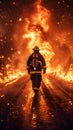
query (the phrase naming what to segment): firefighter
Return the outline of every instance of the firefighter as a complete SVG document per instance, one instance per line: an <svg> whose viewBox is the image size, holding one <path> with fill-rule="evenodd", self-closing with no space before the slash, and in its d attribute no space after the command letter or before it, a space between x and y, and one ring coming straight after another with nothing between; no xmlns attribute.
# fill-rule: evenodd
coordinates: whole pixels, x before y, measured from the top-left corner
<svg viewBox="0 0 73 130"><path fill-rule="evenodd" d="M30 78L32 82L32 87L35 92L38 92L39 89L41 84L42 76L41 74L43 70L44 75L46 72L46 64L45 60L42 55L41 55L39 51L40 51L39 47L37 46L36 45L33 49L33 52L29 57L27 61L27 68L29 75L30 73Z"/></svg>

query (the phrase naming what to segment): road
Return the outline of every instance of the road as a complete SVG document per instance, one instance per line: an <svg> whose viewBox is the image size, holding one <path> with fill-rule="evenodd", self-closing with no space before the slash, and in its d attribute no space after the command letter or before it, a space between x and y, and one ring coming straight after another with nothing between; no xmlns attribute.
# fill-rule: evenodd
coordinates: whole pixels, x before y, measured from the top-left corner
<svg viewBox="0 0 73 130"><path fill-rule="evenodd" d="M51 75L46 75L43 79L42 83L39 91L38 94L35 94L32 89L31 80L30 82L29 76L24 76L16 81L3 84L0 84L0 130L73 130L73 90L72 85L73 87L73 82L68 82Z"/></svg>

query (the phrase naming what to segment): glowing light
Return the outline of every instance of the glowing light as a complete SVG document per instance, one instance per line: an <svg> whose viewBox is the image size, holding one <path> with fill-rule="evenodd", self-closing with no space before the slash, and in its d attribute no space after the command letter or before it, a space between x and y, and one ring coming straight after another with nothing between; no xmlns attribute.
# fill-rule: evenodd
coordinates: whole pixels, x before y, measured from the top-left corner
<svg viewBox="0 0 73 130"><path fill-rule="evenodd" d="M11 52L12 51L15 49L11 48Z"/></svg>
<svg viewBox="0 0 73 130"><path fill-rule="evenodd" d="M58 4L60 4L60 1L58 1Z"/></svg>
<svg viewBox="0 0 73 130"><path fill-rule="evenodd" d="M14 0L13 5L15 5L16 4Z"/></svg>
<svg viewBox="0 0 73 130"><path fill-rule="evenodd" d="M18 51L19 56L21 53L21 51Z"/></svg>
<svg viewBox="0 0 73 130"><path fill-rule="evenodd" d="M19 18L19 21L22 21L22 18Z"/></svg>
<svg viewBox="0 0 73 130"><path fill-rule="evenodd" d="M4 56L0 57L3 59L4 59Z"/></svg>

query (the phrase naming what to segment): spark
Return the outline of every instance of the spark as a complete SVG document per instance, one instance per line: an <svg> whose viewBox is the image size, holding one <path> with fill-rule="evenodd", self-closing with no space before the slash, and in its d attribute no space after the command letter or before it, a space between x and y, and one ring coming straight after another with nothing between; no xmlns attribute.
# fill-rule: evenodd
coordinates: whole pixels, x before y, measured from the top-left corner
<svg viewBox="0 0 73 130"><path fill-rule="evenodd" d="M16 5L16 2L15 1L11 4Z"/></svg>
<svg viewBox="0 0 73 130"><path fill-rule="evenodd" d="M19 18L20 23L22 20L22 18Z"/></svg>
<svg viewBox="0 0 73 130"><path fill-rule="evenodd" d="M18 51L18 55L22 54L21 53L21 51Z"/></svg>

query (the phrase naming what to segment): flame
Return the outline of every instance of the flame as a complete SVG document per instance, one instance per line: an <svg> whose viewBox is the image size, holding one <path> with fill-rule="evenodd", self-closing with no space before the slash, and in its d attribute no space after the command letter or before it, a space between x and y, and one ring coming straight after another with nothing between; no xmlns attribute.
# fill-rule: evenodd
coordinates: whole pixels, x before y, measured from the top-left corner
<svg viewBox="0 0 73 130"><path fill-rule="evenodd" d="M42 0L38 0L38 1L33 4L35 5L33 5L35 9L33 13L32 12L31 16L24 18L24 22L25 21L23 26L24 32L22 35L22 40L24 44L25 39L27 41L26 44L28 41L28 44L26 45L28 49L28 54L25 56L30 55L31 51L32 53L32 48L36 45L38 45L40 49L40 51L44 57L46 61L47 71L47 73L53 73L51 74L56 75L61 78L65 80L72 81L73 81L73 76L72 78L73 73L70 69L66 76L65 73L64 74L63 69L61 65L59 65L55 68L54 66L54 69L50 63L50 61L55 54L48 38L49 36L50 28L50 24L51 12L41 5ZM1 72L0 74L1 78L2 76L3 78L4 79L0 78L0 82L7 82L12 80L17 79L24 75L25 73L26 75L26 69L25 71L21 69L22 63L21 62L19 66L18 67L18 68L13 67L12 68L13 64L7 64L6 67L6 76L4 76ZM16 55L20 56L20 60L22 55L23 58L22 47L23 49L22 44L19 47L19 49L16 54L13 55L14 59L15 58L18 56ZM16 40L18 39L17 35L15 34L14 36ZM22 21L22 19L20 16L19 21ZM64 37L63 41L65 42L66 39ZM11 48L12 50L14 49L12 48ZM61 40L59 37L58 38ZM9 59L10 61L10 58Z"/></svg>
<svg viewBox="0 0 73 130"><path fill-rule="evenodd" d="M23 77L26 73L26 71L22 72L18 70L20 69L16 70L11 70L7 71L6 75L2 75L4 74L0 73L0 83L5 83L12 82L12 83L16 81L21 77Z"/></svg>
<svg viewBox="0 0 73 130"><path fill-rule="evenodd" d="M32 49L32 47L34 47L36 45L38 45L40 49L40 51L43 55L46 61L47 67L47 73L52 73L54 76L54 74L61 78L65 80L72 81L73 81L72 72L73 71L69 71L67 75L65 75L65 71L64 73L61 65L59 65L55 68L52 68L52 67L49 62L51 59L55 54L49 42L50 41L44 40L46 39L42 37L43 34L43 37L45 32L48 33L50 32L50 26L49 24L51 15L50 11L40 5L41 1L39 1L35 3L36 7L36 13L35 11L34 15L31 16L31 21L28 17L26 20L26 24L27 22L25 29L26 34L23 35L23 39L28 38L30 39L30 41L28 45L28 47L31 53ZM61 42L63 39L64 43L66 40L65 35L63 36L62 34L63 37L60 38L60 36L57 37L60 39Z"/></svg>
<svg viewBox="0 0 73 130"><path fill-rule="evenodd" d="M49 41L45 40L45 36L44 34L48 33L50 29L49 23L51 14L50 11L49 11L45 8L40 5L41 1L39 1L34 4L36 6L36 10L35 12L31 17L31 19L27 18L26 19L25 33L26 32L23 36L22 35L23 39L30 39L28 46L28 47L31 53L33 47L36 45L38 45L40 49L41 54L42 53L45 58L47 65L47 72L49 72L50 68L49 70L50 66L49 61L54 54L54 53L51 46L50 45Z"/></svg>

